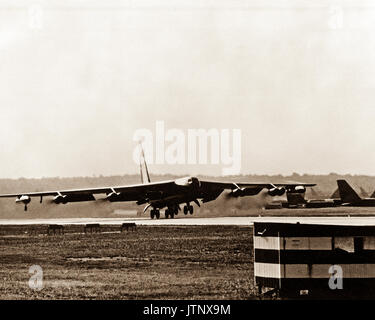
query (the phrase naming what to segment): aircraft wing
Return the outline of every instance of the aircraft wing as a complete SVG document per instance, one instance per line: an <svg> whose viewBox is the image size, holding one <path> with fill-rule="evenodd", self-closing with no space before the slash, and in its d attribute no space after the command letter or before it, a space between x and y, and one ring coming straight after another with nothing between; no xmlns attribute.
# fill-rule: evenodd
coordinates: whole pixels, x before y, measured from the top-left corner
<svg viewBox="0 0 375 320"><path fill-rule="evenodd" d="M170 188L176 182L172 180L173 181L167 181L150 183L146 184L139 184L124 186L108 187L73 189L54 191L32 192L25 192L9 194L0 194L0 198L7 198L25 196L33 197L56 196L73 196L84 195L105 194L109 195L112 193L125 193L129 195L129 196L134 195L133 199L129 199L129 201L136 200L144 193L158 191L163 191Z"/></svg>
<svg viewBox="0 0 375 320"><path fill-rule="evenodd" d="M137 184L125 186L91 188L73 189L52 191L32 192L24 192L8 194L0 194L0 198L18 197L23 195L31 197L37 197L67 195L103 194L120 193L130 195L129 201L133 201L137 200L145 194L152 192L163 192L175 190L178 191L189 185L189 178L181 178L181 179L143 184ZM217 189L225 190L248 189L271 189L276 187L281 188L283 187L287 189L294 188L299 186L306 187L312 187L317 184L295 183L253 183L231 182L222 182L214 181L198 180L202 191Z"/></svg>
<svg viewBox="0 0 375 320"><path fill-rule="evenodd" d="M214 189L231 190L231 195L235 197L250 196L259 194L263 189L268 189L269 195L273 196L280 195L284 195L285 191L289 192L293 192L302 193L306 191L306 187L312 187L317 184L295 183L258 183L226 182L222 182L206 181L202 180L201 183L202 188L210 190Z"/></svg>
<svg viewBox="0 0 375 320"><path fill-rule="evenodd" d="M207 181L201 180L201 184L207 186L213 186L225 189L236 189L236 187L245 188L263 188L271 189L275 187L284 187L287 189L299 186L310 187L316 186L316 184L312 184L300 183L297 182L293 183L254 183L232 182L227 182Z"/></svg>

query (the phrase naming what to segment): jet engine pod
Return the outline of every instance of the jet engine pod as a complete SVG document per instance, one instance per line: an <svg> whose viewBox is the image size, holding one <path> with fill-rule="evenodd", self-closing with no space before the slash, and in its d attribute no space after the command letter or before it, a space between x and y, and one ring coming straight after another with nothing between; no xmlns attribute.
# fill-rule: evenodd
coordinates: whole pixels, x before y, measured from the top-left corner
<svg viewBox="0 0 375 320"><path fill-rule="evenodd" d="M27 211L27 206L31 201L31 200L30 196L26 195L20 195L22 196L18 196L15 202L18 203L23 203L24 205L24 210Z"/></svg>
<svg viewBox="0 0 375 320"><path fill-rule="evenodd" d="M60 194L58 195L53 198L53 202L57 204L66 204L68 202L67 199L67 195L62 195Z"/></svg>
<svg viewBox="0 0 375 320"><path fill-rule="evenodd" d="M285 192L285 188L283 187L275 187L271 189L269 189L268 194L271 196L282 196Z"/></svg>
<svg viewBox="0 0 375 320"><path fill-rule="evenodd" d="M238 188L233 190L230 194L231 196L236 197L253 196L259 194L262 189L263 188L256 187L258 188L251 187L253 188Z"/></svg>
<svg viewBox="0 0 375 320"><path fill-rule="evenodd" d="M242 188L236 188L238 189L235 189L229 194L234 197L239 197L243 196L244 189Z"/></svg>
<svg viewBox="0 0 375 320"><path fill-rule="evenodd" d="M93 201L95 200L95 197L91 194L73 194L65 195L59 194L53 198L53 202L54 202L57 204L65 204L71 202Z"/></svg>
<svg viewBox="0 0 375 320"><path fill-rule="evenodd" d="M115 202L118 201L121 195L121 193L113 192L112 192L108 194L106 198L107 200L111 202Z"/></svg>
<svg viewBox="0 0 375 320"><path fill-rule="evenodd" d="M113 190L112 192L108 193L105 199L111 202L122 202L131 201L135 201L137 197L137 194L135 193L127 193L117 192Z"/></svg>
<svg viewBox="0 0 375 320"><path fill-rule="evenodd" d="M31 200L30 196L24 195L22 195L18 197L17 196L16 203L22 203L26 205L30 203L31 201Z"/></svg>
<svg viewBox="0 0 375 320"><path fill-rule="evenodd" d="M306 188L303 186L296 186L292 192L299 193L304 193L306 192Z"/></svg>

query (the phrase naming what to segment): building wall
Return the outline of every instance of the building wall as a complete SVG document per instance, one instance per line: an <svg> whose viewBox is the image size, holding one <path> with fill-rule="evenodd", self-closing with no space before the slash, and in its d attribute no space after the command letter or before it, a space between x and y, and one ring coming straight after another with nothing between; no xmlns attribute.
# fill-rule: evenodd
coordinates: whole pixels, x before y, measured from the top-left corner
<svg viewBox="0 0 375 320"><path fill-rule="evenodd" d="M343 282L349 284L353 285L364 280L368 283L375 283L375 236L368 235L364 236L349 235L327 236L326 232L324 236L320 236L318 231L314 237L310 232L309 237L301 236L290 236L277 234L274 229L271 236L267 236L267 232L262 231L264 235L256 234L254 229L254 274L257 285L278 288L287 287L292 283L298 289L308 289L310 285L314 286L318 285L328 289L328 282L331 276L329 270L332 265L336 265L340 266L342 270ZM355 238L360 238L360 240L355 240Z"/></svg>

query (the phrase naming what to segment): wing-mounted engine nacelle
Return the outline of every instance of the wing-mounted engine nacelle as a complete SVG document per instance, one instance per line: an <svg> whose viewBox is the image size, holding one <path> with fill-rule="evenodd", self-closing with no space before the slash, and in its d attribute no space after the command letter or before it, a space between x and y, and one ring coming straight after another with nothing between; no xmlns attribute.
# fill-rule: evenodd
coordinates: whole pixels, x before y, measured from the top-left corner
<svg viewBox="0 0 375 320"><path fill-rule="evenodd" d="M19 203L21 203L25 204L25 205L30 203L31 201L31 200L30 196L24 195L17 197L16 201L14 202Z"/></svg>
<svg viewBox="0 0 375 320"><path fill-rule="evenodd" d="M60 193L53 198L53 202L57 204L66 204L72 202L92 201L95 201L95 197L91 194L81 194L79 193L75 194L71 194L63 195Z"/></svg>
<svg viewBox="0 0 375 320"><path fill-rule="evenodd" d="M245 188L239 188L232 190L232 192L230 194L231 196L236 197L242 197L245 190Z"/></svg>
<svg viewBox="0 0 375 320"><path fill-rule="evenodd" d="M301 193L301 194L306 192L306 187L302 186L295 186L293 189L289 190L288 191L288 192L295 193Z"/></svg>
<svg viewBox="0 0 375 320"><path fill-rule="evenodd" d="M69 194L63 195L60 193L53 198L53 202L57 204L66 204L72 202L92 201L95 201L95 196L94 198L93 194L82 194L78 193L74 194Z"/></svg>
<svg viewBox="0 0 375 320"><path fill-rule="evenodd" d="M24 195L20 195L22 196L18 196L15 202L18 204L21 203L25 205L24 210L27 211L27 206L31 201L31 200L30 196Z"/></svg>
<svg viewBox="0 0 375 320"><path fill-rule="evenodd" d="M286 191L284 187L276 187L269 189L268 194L271 196L282 196L285 192Z"/></svg>
<svg viewBox="0 0 375 320"><path fill-rule="evenodd" d="M236 188L238 189L234 189L230 194L231 196L236 197L253 196L259 194L262 189L263 188Z"/></svg>
<svg viewBox="0 0 375 320"><path fill-rule="evenodd" d="M115 191L117 190L111 189L111 193L107 193L106 200L112 202L123 202L132 200L134 198L134 194L128 194L120 192Z"/></svg>
<svg viewBox="0 0 375 320"><path fill-rule="evenodd" d="M58 195L53 198L53 202L57 204L66 204L68 202L67 195L62 195L60 194Z"/></svg>
<svg viewBox="0 0 375 320"><path fill-rule="evenodd" d="M106 196L106 200L111 201L109 202L114 202L118 200L119 200L119 199L121 195L122 194L114 191L110 193Z"/></svg>

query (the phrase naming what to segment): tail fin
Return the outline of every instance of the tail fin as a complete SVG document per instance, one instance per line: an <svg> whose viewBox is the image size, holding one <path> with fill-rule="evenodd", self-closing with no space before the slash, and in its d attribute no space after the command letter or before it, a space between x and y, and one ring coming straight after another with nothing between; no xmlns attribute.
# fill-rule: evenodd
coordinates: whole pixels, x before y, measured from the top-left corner
<svg viewBox="0 0 375 320"><path fill-rule="evenodd" d="M344 203L349 203L361 201L361 199L351 186L348 184L346 180L337 180L338 187L341 199Z"/></svg>
<svg viewBox="0 0 375 320"><path fill-rule="evenodd" d="M287 192L286 194L289 206L290 205L294 205L305 204L306 202L306 200L304 198L304 194L298 193L293 193Z"/></svg>
<svg viewBox="0 0 375 320"><path fill-rule="evenodd" d="M369 197L374 198L375 198L375 190L371 196Z"/></svg>
<svg viewBox="0 0 375 320"><path fill-rule="evenodd" d="M151 182L147 165L143 148L142 144L140 141L140 146L141 150L140 155L140 172L141 180L142 184L149 183ZM147 182L144 181L144 172L143 172L144 170L147 178Z"/></svg>

